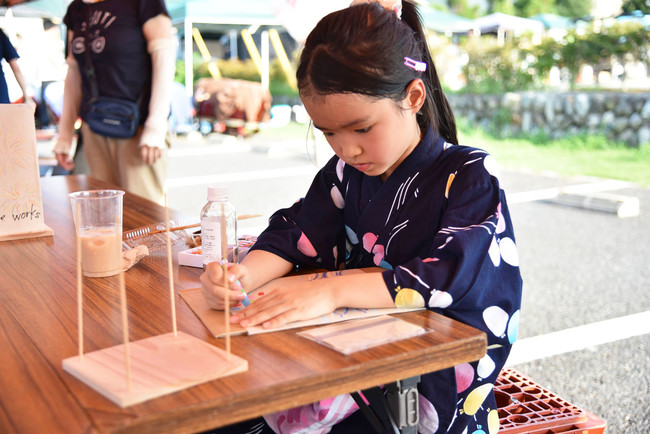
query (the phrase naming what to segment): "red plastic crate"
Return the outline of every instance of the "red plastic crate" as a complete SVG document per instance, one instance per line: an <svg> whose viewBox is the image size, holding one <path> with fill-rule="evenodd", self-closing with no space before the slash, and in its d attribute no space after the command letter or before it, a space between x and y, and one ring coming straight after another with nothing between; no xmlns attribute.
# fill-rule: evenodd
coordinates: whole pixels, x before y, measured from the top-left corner
<svg viewBox="0 0 650 434"><path fill-rule="evenodd" d="M520 372L514 369L506 368L501 371L494 388L500 424L500 433L511 434L525 433L530 434L551 434L555 433L578 434L600 434L604 432L607 423L590 413L568 402L552 392L544 388Z"/></svg>
<svg viewBox="0 0 650 434"><path fill-rule="evenodd" d="M602 434L605 432L606 422L602 419L583 409L585 416L583 420L569 426L564 426L552 428L544 432L544 434L597 434Z"/></svg>

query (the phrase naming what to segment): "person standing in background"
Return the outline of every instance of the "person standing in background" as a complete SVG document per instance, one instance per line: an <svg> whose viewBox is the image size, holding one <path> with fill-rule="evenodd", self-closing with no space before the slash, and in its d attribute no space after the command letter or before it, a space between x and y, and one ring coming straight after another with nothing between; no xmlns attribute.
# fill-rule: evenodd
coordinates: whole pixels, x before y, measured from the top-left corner
<svg viewBox="0 0 650 434"><path fill-rule="evenodd" d="M162 204L167 165L167 148L166 135L175 65L177 40L173 37L171 22L163 0L136 0L127 2L116 0L74 0L68 8L64 21L68 29L68 44L66 60L68 67L65 82L62 113L59 122L59 133L54 150L60 165L66 170L72 170L75 166L69 155L74 134L74 124L79 115L84 122L92 96L92 83L87 73L89 65L94 69L99 97L109 97L138 102L140 109L140 126L132 138L114 138L95 133L85 121L81 127L85 154L91 175L101 180L113 183L128 191Z"/></svg>
<svg viewBox="0 0 650 434"><path fill-rule="evenodd" d="M19 55L5 33L0 28L0 59L5 59L7 63L8 63L23 94L23 99L26 103L34 105L35 104L33 100L28 94L26 82L18 64ZM0 66L0 103L11 103L9 96L8 88L4 73L4 72Z"/></svg>

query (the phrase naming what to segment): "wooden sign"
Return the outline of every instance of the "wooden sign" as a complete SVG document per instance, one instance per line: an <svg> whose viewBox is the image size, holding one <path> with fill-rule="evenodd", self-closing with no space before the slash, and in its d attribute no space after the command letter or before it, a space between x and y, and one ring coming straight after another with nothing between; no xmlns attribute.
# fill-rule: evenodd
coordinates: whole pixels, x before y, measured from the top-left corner
<svg viewBox="0 0 650 434"><path fill-rule="evenodd" d="M31 108L24 104L0 104L0 241L53 235L53 231L45 225L41 193L34 120L34 114Z"/></svg>

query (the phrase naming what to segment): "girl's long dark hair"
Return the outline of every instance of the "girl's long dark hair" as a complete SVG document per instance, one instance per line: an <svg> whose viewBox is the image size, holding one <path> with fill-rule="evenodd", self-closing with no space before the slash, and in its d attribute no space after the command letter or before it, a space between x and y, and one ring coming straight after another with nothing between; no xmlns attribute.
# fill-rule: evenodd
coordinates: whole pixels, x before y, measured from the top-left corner
<svg viewBox="0 0 650 434"><path fill-rule="evenodd" d="M422 78L426 88L426 99L418 117L418 123L423 132L431 126L447 142L458 144L455 119L451 108L443 92L428 46L421 18L415 5L404 0L401 21L392 10L385 9L376 3L366 3L349 7L328 15L321 20L307 38L301 55L297 73L298 86L302 97L312 93L323 95L338 93L355 93L374 98L389 98L399 102L405 97L408 84L416 78ZM404 56L427 64L426 72L418 72L404 65Z"/></svg>

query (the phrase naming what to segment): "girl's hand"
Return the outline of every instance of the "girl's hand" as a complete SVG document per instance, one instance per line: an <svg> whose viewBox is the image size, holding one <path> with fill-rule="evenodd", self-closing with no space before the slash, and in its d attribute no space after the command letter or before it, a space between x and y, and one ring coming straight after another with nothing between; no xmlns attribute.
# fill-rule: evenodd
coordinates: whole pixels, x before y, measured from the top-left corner
<svg viewBox="0 0 650 434"><path fill-rule="evenodd" d="M333 312L338 306L336 300L334 289L325 279L321 281L307 282L303 281L291 282L282 282L281 286L269 288L269 293L257 299L248 306L231 317L231 323L238 323L244 327L259 325L265 328L274 328L290 322L310 319Z"/></svg>
<svg viewBox="0 0 650 434"><path fill-rule="evenodd" d="M241 291L235 287L235 283L238 279L245 288L248 275L248 271L245 266L238 264L229 264L227 274L228 289L224 288L224 273L223 266L217 262L209 263L200 278L202 285L202 291L208 305L212 309L225 310L225 301L226 291L228 291L229 305L231 307L243 299L244 295Z"/></svg>

